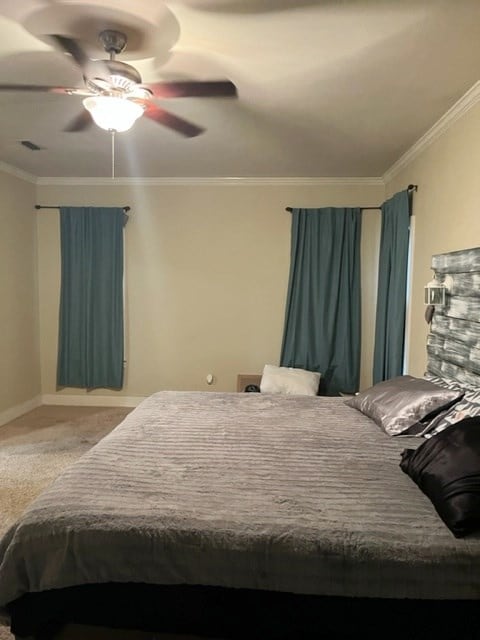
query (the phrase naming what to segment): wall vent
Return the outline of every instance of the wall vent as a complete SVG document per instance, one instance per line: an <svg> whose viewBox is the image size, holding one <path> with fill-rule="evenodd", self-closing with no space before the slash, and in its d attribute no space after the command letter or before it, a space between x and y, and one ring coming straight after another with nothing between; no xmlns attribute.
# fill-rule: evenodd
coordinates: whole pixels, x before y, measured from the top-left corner
<svg viewBox="0 0 480 640"><path fill-rule="evenodd" d="M33 151L39 150L43 149L42 148L31 141L27 140L21 140L20 143L25 147Z"/></svg>

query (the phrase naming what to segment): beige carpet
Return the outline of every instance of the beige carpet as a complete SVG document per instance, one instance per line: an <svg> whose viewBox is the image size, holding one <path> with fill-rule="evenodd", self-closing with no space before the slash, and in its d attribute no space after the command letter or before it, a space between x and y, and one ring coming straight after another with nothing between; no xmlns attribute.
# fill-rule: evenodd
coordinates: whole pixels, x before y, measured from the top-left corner
<svg viewBox="0 0 480 640"><path fill-rule="evenodd" d="M132 408L79 407L42 406L0 428L0 536L14 522L28 504L66 468L122 421ZM101 640L107 636L93 630L77 630L79 634L71 636L78 639L87 637L93 640ZM0 640L12 640L13 638L8 629L0 625ZM134 637L142 640L148 636L143 634Z"/></svg>
<svg viewBox="0 0 480 640"><path fill-rule="evenodd" d="M0 492L0 535L12 524L25 507L47 486L54 480L65 467L73 462L96 443L124 418L132 410L129 408L73 407L42 406L0 428L0 475L1 479Z"/></svg>

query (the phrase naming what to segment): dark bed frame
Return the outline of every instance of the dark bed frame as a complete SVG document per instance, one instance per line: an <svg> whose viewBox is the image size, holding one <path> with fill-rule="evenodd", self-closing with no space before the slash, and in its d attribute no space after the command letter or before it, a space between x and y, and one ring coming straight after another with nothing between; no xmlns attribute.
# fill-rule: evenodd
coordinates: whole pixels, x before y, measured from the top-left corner
<svg viewBox="0 0 480 640"><path fill-rule="evenodd" d="M128 629L228 640L297 640L310 638L331 640L366 637L370 640L472 640L480 638L480 603L476 601L455 601L355 598L299 595L289 593L207 587L109 583L105 585L86 585L25 595L10 605L11 628L16 638L34 638L38 640L51 640L66 623L99 626L114 629Z"/></svg>

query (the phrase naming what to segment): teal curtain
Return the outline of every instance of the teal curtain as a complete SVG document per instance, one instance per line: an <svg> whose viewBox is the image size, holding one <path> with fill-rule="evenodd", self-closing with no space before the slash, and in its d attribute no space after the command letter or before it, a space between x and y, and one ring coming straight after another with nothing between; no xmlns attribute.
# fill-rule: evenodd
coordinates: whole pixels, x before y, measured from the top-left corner
<svg viewBox="0 0 480 640"><path fill-rule="evenodd" d="M403 374L405 326L410 217L410 203L409 194L407 190L396 194L382 205L381 210L382 218L379 263L373 375L373 384Z"/></svg>
<svg viewBox="0 0 480 640"><path fill-rule="evenodd" d="M359 386L361 337L360 243L362 217L360 208L322 208L318 209L292 209L291 260L283 340L281 354L281 365L321 372L321 394L336 395L340 392L356 392Z"/></svg>
<svg viewBox="0 0 480 640"><path fill-rule="evenodd" d="M92 389L97 387L120 389L123 383L124 336L123 313L123 230L125 214L122 208L60 207L61 258L61 282L59 324L59 343L57 369L57 385Z"/></svg>

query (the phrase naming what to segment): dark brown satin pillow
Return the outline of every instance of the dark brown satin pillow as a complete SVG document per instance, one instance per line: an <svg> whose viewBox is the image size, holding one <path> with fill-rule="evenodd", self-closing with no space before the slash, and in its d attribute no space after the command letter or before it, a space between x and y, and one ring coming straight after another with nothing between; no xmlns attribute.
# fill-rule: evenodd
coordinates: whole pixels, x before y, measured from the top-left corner
<svg viewBox="0 0 480 640"><path fill-rule="evenodd" d="M424 442L416 449L405 449L402 453L400 467L419 487L431 501L441 519L455 536L459 538L480 530L480 417L471 417L458 422Z"/></svg>

